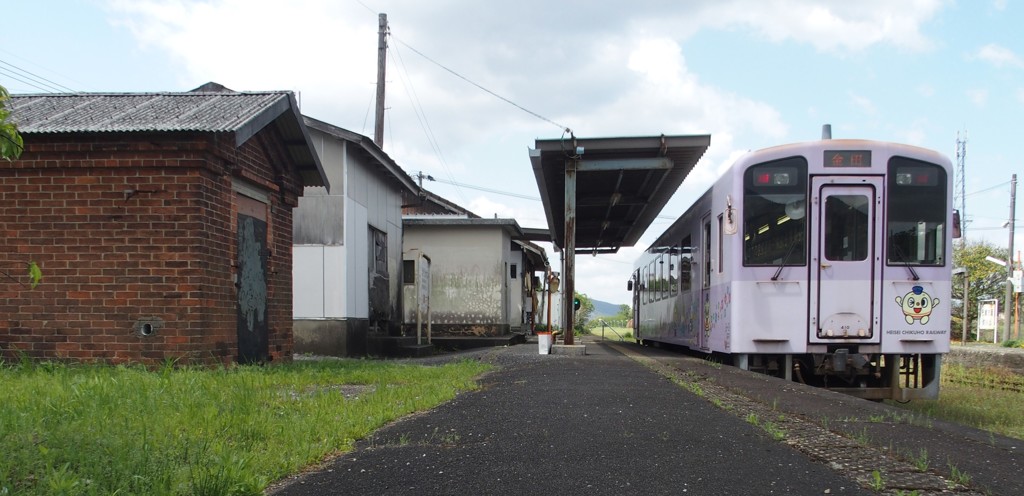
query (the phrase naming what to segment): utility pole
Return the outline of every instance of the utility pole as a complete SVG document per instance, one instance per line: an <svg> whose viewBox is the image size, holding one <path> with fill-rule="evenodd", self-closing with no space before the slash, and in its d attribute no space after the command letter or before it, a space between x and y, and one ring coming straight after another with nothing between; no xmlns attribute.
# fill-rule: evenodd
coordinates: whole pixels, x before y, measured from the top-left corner
<svg viewBox="0 0 1024 496"><path fill-rule="evenodd" d="M384 113L385 107L385 84L386 62L387 43L386 39L388 31L387 15L382 12L379 16L378 51L377 84L376 89L376 106L374 136L374 142L379 148L383 149Z"/></svg>
<svg viewBox="0 0 1024 496"><path fill-rule="evenodd" d="M421 171L418 171L415 176L418 180L418 184L421 191L423 187L423 180L424 178L431 182L436 180L431 176L433 175L425 174Z"/></svg>
<svg viewBox="0 0 1024 496"><path fill-rule="evenodd" d="M1010 340L1011 320L1011 306L1013 306L1013 300L1014 288L1010 281L1014 275L1014 269L1015 267L1013 253L1014 248L1015 198L1017 175L1013 174L1011 179L1010 200L1010 211L1008 224L1009 236L1007 259L1007 274L1005 300L1004 321L1004 341Z"/></svg>

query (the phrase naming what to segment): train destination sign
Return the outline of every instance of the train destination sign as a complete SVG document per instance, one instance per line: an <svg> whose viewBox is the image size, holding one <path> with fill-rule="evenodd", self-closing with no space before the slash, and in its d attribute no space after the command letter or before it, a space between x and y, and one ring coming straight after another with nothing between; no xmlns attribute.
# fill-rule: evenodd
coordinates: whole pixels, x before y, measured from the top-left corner
<svg viewBox="0 0 1024 496"><path fill-rule="evenodd" d="M826 150L824 153L824 167L829 168L848 168L871 167L871 150L857 150L853 151L847 150L840 151L832 150Z"/></svg>

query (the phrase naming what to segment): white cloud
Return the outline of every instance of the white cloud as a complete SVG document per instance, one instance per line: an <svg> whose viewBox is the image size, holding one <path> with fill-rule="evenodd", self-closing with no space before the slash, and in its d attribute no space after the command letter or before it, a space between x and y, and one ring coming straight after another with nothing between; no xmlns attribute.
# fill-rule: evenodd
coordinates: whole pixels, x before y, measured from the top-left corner
<svg viewBox="0 0 1024 496"><path fill-rule="evenodd" d="M866 114L871 115L877 114L877 109L874 103L870 99L863 96L851 93L849 96L852 104Z"/></svg>
<svg viewBox="0 0 1024 496"><path fill-rule="evenodd" d="M483 91L411 51L413 46L449 69L549 120L572 127L579 137L667 134L712 134L711 146L671 203L677 214L749 148L778 143L789 135L789 123L774 105L710 84L687 65L686 50L709 50L686 43L701 30L735 30L774 43L801 43L821 52L847 54L882 46L917 51L934 45L921 31L943 4L943 0L820 2L813 0L695 0L663 3L629 2L581 8L580 4L530 0L511 6L488 2L383 0L372 6L389 13L393 33L388 54L388 108L384 150L409 172L423 170L448 180L537 195L526 152L536 138L556 138L561 130ZM142 46L167 53L180 73L178 84L184 90L212 80L236 90L301 90L304 113L353 131L372 135L372 108L376 72L377 15L359 2L300 0L286 4L264 0L108 0L116 25L130 31ZM539 201L494 199L468 190L440 189L438 193L484 217L513 217L523 226L546 226ZM595 277L592 296L609 301L622 290L627 263L607 262L608 281ZM853 98L869 115L878 111L867 95ZM640 251L623 249L624 260L632 261Z"/></svg>
<svg viewBox="0 0 1024 496"><path fill-rule="evenodd" d="M1024 61L1010 49L1004 47L994 43L990 43L980 48L975 55L975 57L989 63L998 68L1006 66L1013 67L1024 67Z"/></svg>
<svg viewBox="0 0 1024 496"><path fill-rule="evenodd" d="M479 196L472 199L468 207L469 210L484 218L516 218L516 210L509 206L492 200L483 196Z"/></svg>
<svg viewBox="0 0 1024 496"><path fill-rule="evenodd" d="M987 103L988 97L988 91L984 89L971 89L966 91L967 96L970 101L977 106L983 106Z"/></svg>
<svg viewBox="0 0 1024 496"><path fill-rule="evenodd" d="M750 27L773 42L792 41L809 44L823 52L856 52L878 44L890 44L903 49L917 51L930 49L934 43L921 33L921 26L935 15L944 3L940 0L919 0L899 2L880 0L823 3L811 0L736 0L729 2L709 2L702 13L701 21L708 25L730 26L739 24Z"/></svg>
<svg viewBox="0 0 1024 496"><path fill-rule="evenodd" d="M927 129L930 125L930 122L926 119L916 119L908 126L900 130L902 136L901 141L908 144L920 146L924 146L928 141L928 134Z"/></svg>

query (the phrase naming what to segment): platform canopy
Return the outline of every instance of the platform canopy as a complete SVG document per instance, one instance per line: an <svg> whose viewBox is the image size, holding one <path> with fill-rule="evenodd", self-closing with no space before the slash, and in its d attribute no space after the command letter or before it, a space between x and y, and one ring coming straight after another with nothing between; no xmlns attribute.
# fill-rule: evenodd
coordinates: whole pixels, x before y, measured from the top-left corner
<svg viewBox="0 0 1024 496"><path fill-rule="evenodd" d="M633 246L653 221L706 150L710 143L710 135L662 136L644 137L568 138L536 141L536 147L528 151L542 198L552 242L560 249L564 248L567 212L571 212L570 219L575 219L575 252L614 253L624 246ZM569 196L575 193L574 206Z"/></svg>

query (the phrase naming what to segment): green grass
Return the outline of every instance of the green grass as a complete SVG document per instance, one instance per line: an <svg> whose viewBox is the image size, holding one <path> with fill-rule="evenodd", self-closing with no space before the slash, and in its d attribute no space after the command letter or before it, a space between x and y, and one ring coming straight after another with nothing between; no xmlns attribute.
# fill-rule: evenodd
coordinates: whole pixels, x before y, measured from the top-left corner
<svg viewBox="0 0 1024 496"><path fill-rule="evenodd" d="M970 426L1019 439L1024 439L1024 418L1021 414L1024 409L1024 392L998 388L1002 384L1018 382L1019 378L1004 370L968 368L955 364L943 364L939 400L917 400L904 404L893 402L889 403L909 410L924 414L931 418L940 419Z"/></svg>
<svg viewBox="0 0 1024 496"><path fill-rule="evenodd" d="M634 341L633 329L628 327L607 326L603 330L603 335L605 340L614 341ZM588 329L589 334L599 337L602 336L602 326L599 324Z"/></svg>
<svg viewBox="0 0 1024 496"><path fill-rule="evenodd" d="M458 392L475 388L474 379L489 366L469 361L434 367L359 360L298 362L268 367L237 367L217 370L167 367L152 372L141 367L81 366L27 363L0 366L0 494L178 494L205 495L260 494L272 482L340 452L351 450L355 441L403 415L433 407L454 397Z"/></svg>

